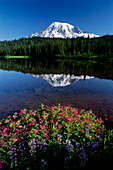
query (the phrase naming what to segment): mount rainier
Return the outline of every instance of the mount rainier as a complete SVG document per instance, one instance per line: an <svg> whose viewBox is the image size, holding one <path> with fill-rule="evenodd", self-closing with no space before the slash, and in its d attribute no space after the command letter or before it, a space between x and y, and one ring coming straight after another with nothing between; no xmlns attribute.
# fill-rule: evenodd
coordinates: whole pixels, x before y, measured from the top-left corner
<svg viewBox="0 0 113 170"><path fill-rule="evenodd" d="M29 36L30 38L35 37L41 37L56 38L73 38L82 37L87 38L88 36L88 34L90 38L99 37L99 35L95 35L94 33L89 33L85 31L80 30L79 27L71 25L72 24L57 22L53 22L52 24L43 31L36 33L32 34Z"/></svg>
<svg viewBox="0 0 113 170"><path fill-rule="evenodd" d="M32 75L34 76L32 77L41 78L50 84L51 86L56 87L62 87L73 84L74 83L75 83L80 80L90 79L95 78L87 75L86 74L86 78L84 75L78 76L67 74L69 75L61 74L42 74L40 75Z"/></svg>

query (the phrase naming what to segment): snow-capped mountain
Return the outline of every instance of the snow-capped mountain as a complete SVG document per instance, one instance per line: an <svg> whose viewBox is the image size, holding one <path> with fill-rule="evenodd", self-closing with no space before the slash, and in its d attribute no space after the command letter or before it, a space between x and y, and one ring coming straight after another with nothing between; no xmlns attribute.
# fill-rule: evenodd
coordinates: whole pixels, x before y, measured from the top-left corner
<svg viewBox="0 0 113 170"><path fill-rule="evenodd" d="M72 24L57 22L53 22L50 26L45 29L45 30L38 33L35 33L29 36L30 38L35 37L43 37L58 38L73 38L82 37L87 38L89 34L90 39L91 38L96 37L99 37L99 35L96 35L92 33L89 33L85 31L80 30L79 27L71 25Z"/></svg>
<svg viewBox="0 0 113 170"><path fill-rule="evenodd" d="M88 76L84 77L84 75L78 76L76 76L68 74L69 75L61 74L44 74L40 75L33 75L33 77L40 78L44 79L45 80L51 85L54 87L58 87L63 86L61 87L69 85L73 83L75 83L80 80L88 79L95 78L93 77Z"/></svg>

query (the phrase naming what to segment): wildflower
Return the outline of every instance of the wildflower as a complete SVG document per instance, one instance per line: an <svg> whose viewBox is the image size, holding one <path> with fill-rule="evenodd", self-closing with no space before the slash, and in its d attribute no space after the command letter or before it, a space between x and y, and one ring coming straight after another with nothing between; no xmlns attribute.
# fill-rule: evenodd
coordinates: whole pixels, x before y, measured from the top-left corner
<svg viewBox="0 0 113 170"><path fill-rule="evenodd" d="M104 123L104 121L100 119L100 122L103 123Z"/></svg>
<svg viewBox="0 0 113 170"><path fill-rule="evenodd" d="M62 135L60 134L58 134L57 137L58 144L61 144L62 140Z"/></svg>
<svg viewBox="0 0 113 170"><path fill-rule="evenodd" d="M73 121L76 122L76 118L74 118Z"/></svg>
<svg viewBox="0 0 113 170"><path fill-rule="evenodd" d="M46 136L47 141L49 138L49 136Z"/></svg>
<svg viewBox="0 0 113 170"><path fill-rule="evenodd" d="M2 169L2 161L0 157L0 169Z"/></svg>
<svg viewBox="0 0 113 170"><path fill-rule="evenodd" d="M84 132L83 128L82 130L81 130L83 134Z"/></svg>
<svg viewBox="0 0 113 170"><path fill-rule="evenodd" d="M36 122L35 118L34 120L33 118L33 124L37 123Z"/></svg>
<svg viewBox="0 0 113 170"><path fill-rule="evenodd" d="M28 122L27 127L32 125L30 124L32 123L29 123Z"/></svg>
<svg viewBox="0 0 113 170"><path fill-rule="evenodd" d="M20 138L16 137L16 139L20 141Z"/></svg>
<svg viewBox="0 0 113 170"><path fill-rule="evenodd" d="M90 119L93 120L92 116Z"/></svg>
<svg viewBox="0 0 113 170"><path fill-rule="evenodd" d="M20 115L22 115L23 111L22 109L20 112Z"/></svg>
<svg viewBox="0 0 113 170"><path fill-rule="evenodd" d="M62 127L59 123L58 128L60 129Z"/></svg>
<svg viewBox="0 0 113 170"><path fill-rule="evenodd" d="M47 166L47 162L45 161L43 160L45 159L42 159L41 164L42 164L42 168L45 168L43 167Z"/></svg>
<svg viewBox="0 0 113 170"><path fill-rule="evenodd" d="M47 135L49 132L45 130L44 131Z"/></svg>
<svg viewBox="0 0 113 170"><path fill-rule="evenodd" d="M50 123L51 121L51 123L54 122L54 119L51 119Z"/></svg>
<svg viewBox="0 0 113 170"><path fill-rule="evenodd" d="M43 127L44 129L48 129L47 128L44 124Z"/></svg>

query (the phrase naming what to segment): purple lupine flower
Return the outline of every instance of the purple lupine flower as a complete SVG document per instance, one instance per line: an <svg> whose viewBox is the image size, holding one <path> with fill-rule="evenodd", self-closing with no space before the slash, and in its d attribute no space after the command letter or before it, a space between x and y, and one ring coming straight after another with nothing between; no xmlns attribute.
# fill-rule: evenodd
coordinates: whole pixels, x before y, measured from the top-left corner
<svg viewBox="0 0 113 170"><path fill-rule="evenodd" d="M14 165L14 167L17 166L17 152L16 145L14 145L12 149L11 147L10 157L11 163L10 167L11 169Z"/></svg>
<svg viewBox="0 0 113 170"><path fill-rule="evenodd" d="M46 165L47 167L47 162L43 159L42 158L41 165L42 163L42 167L43 169Z"/></svg>
<svg viewBox="0 0 113 170"><path fill-rule="evenodd" d="M66 145L66 149L67 149L69 153L71 153L75 150L73 150L73 145L72 145L70 140L67 139L66 142L65 147Z"/></svg>
<svg viewBox="0 0 113 170"><path fill-rule="evenodd" d="M30 140L30 150L31 156L35 154L36 152L36 144L35 139L36 138Z"/></svg>
<svg viewBox="0 0 113 170"><path fill-rule="evenodd" d="M44 138L42 145L41 143L42 147L40 148L42 148L42 152L46 152L47 148L47 141L46 143Z"/></svg>

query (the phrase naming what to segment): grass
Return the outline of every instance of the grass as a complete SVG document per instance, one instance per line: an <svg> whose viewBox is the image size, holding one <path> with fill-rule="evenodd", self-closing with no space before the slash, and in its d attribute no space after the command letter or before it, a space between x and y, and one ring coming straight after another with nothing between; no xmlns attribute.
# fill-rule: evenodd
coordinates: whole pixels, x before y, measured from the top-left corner
<svg viewBox="0 0 113 170"><path fill-rule="evenodd" d="M22 58L28 59L30 57L28 56L12 56L8 55L4 57L7 59L12 59L15 58L13 59Z"/></svg>
<svg viewBox="0 0 113 170"><path fill-rule="evenodd" d="M96 167L101 168L101 169L109 166L109 163L111 163L110 167L111 167L113 158L113 130L107 130L102 119L97 117L91 110L87 111L83 109L79 110L70 106L62 106L60 105L56 106L54 105L50 107L42 105L40 109L27 111L26 109L20 111L20 113L16 113L12 116L8 116L7 118L0 121L0 166L4 169L30 169L28 170L35 169L60 169L76 169Z"/></svg>

